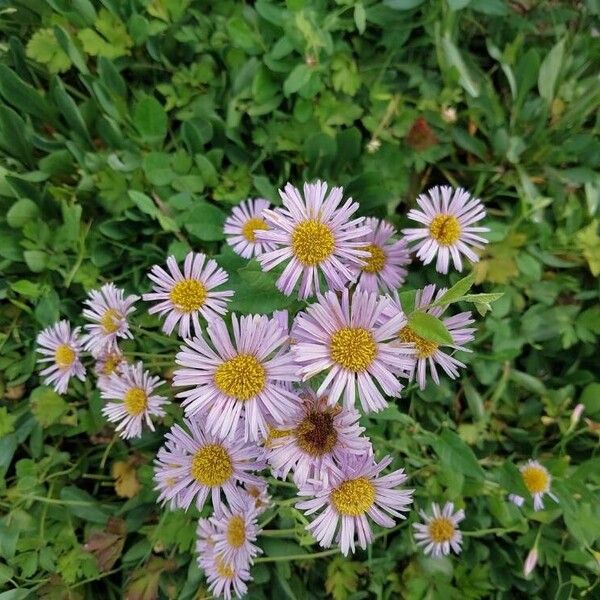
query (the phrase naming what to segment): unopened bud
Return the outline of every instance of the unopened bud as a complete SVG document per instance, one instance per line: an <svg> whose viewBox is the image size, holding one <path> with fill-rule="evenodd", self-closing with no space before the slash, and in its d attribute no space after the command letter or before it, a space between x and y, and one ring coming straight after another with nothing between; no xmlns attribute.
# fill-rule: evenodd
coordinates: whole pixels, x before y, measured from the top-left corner
<svg viewBox="0 0 600 600"><path fill-rule="evenodd" d="M530 575L535 568L537 564L538 556L537 547L535 547L530 550L524 563L523 572L524 576L527 577Z"/></svg>
<svg viewBox="0 0 600 600"><path fill-rule="evenodd" d="M572 412L571 417L571 425L574 427L580 420L585 407L582 403L578 403L575 407Z"/></svg>
<svg viewBox="0 0 600 600"><path fill-rule="evenodd" d="M442 107L441 113L442 119L447 123L452 124L457 121L457 112L455 108L450 106Z"/></svg>

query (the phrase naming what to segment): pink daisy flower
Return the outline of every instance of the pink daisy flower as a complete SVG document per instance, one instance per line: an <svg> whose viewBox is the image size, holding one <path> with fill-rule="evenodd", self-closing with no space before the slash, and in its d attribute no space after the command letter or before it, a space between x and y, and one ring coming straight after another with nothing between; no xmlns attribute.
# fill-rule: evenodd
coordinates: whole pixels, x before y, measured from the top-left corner
<svg viewBox="0 0 600 600"><path fill-rule="evenodd" d="M389 515L402 519L412 501L413 490L396 489L407 481L407 477L401 469L384 476L379 475L392 461L390 456L375 464L371 455L360 457L349 456L341 463L339 468L332 469L327 482L310 480L299 491L299 496L312 496L311 499L299 502L296 507L309 515L322 511L307 527L322 547L330 547L335 537L343 555L355 551L355 542L364 550L372 538L372 532L368 517L380 526L389 528L395 526L395 521Z"/></svg>
<svg viewBox="0 0 600 600"><path fill-rule="evenodd" d="M463 265L461 255L466 256L473 264L480 259L471 248L483 248L488 241L478 234L488 232L489 228L472 225L485 217L486 213L480 200L472 197L462 188L454 189L448 186L432 187L426 194L419 195L417 202L422 210L413 209L408 212L408 218L423 224L424 227L403 229L407 242L417 242L414 248L417 252L417 256L425 265L431 263L437 254L436 270L441 273L447 273L451 257L457 271L462 271Z"/></svg>
<svg viewBox="0 0 600 600"><path fill-rule="evenodd" d="M170 401L165 397L154 393L156 389L164 383L159 377L151 376L149 372L144 370L142 363L138 362L134 365L124 364L121 370L112 374L101 390L102 398L110 401L102 408L102 413L110 422L117 423L116 431L125 439L141 436L142 428L144 423L154 432L154 425L150 417L161 417L166 414L163 406Z"/></svg>
<svg viewBox="0 0 600 600"><path fill-rule="evenodd" d="M427 369L428 365L434 383L439 384L439 377L436 365L440 366L451 379L455 379L459 373L459 368L465 368L464 364L445 351L437 344L423 338L415 333L406 323L398 332L398 339L403 344L414 344L416 355L416 378L420 389L424 389L426 385ZM457 351L472 352L464 345L474 339L475 328L467 327L474 322L471 311L468 311L443 319L443 323L452 337L453 345L446 348ZM433 283L420 290L418 290L415 299L415 309L422 310L436 317L441 317L446 307L429 307L430 304L438 300L447 291L443 287L436 293L436 287ZM394 297L394 307L402 312L402 308L397 293Z"/></svg>
<svg viewBox="0 0 600 600"><path fill-rule="evenodd" d="M350 219L360 206L349 198L342 206L343 188L334 187L326 199L327 183L319 182L304 185L304 199L298 189L288 183L283 191L279 190L284 207L264 211L263 216L270 229L256 231L256 238L260 241L273 243L278 249L264 252L258 259L264 271L269 271L281 263L288 262L276 285L286 295L290 295L300 279L299 298L307 298L320 290L319 274L323 274L330 289L342 290L355 277L352 268L363 264L368 254L361 247L365 245L361 240L370 232L369 228L362 225L364 218Z"/></svg>
<svg viewBox="0 0 600 600"><path fill-rule="evenodd" d="M128 362L116 345L113 349L102 351L96 358L94 369L94 372L97 377L97 387L101 390L107 386L113 373L120 374L123 368Z"/></svg>
<svg viewBox="0 0 600 600"><path fill-rule="evenodd" d="M291 470L294 475L294 482L299 486L304 485L309 478L319 478L321 473L326 474L328 468L342 461L345 456L350 454L358 456L373 454L369 438L361 437L365 429L357 424L360 416L356 410L342 407L338 405L330 406L325 397L319 398L308 389L299 394L303 404L297 407L289 416L283 429L272 430L265 443L267 450L267 461L280 478L285 479Z"/></svg>
<svg viewBox="0 0 600 600"><path fill-rule="evenodd" d="M550 491L552 478L548 470L542 464L535 460L530 459L529 461L520 467L520 470L524 486L531 495L533 499L534 511L543 510L544 506L543 497L547 495L558 504L558 498ZM522 496L515 494L509 494L509 500L516 505L521 507L525 500Z"/></svg>
<svg viewBox="0 0 600 600"><path fill-rule="evenodd" d="M89 351L95 356L115 348L118 338L133 338L128 321L128 316L135 311L134 303L139 300L139 296L133 295L125 296L124 290L116 287L113 282L109 282L101 287L100 290L89 291L88 298L84 303L87 307L82 313L84 317L93 323L85 325L87 335L85 339L85 349Z"/></svg>
<svg viewBox="0 0 600 600"><path fill-rule="evenodd" d="M378 292L380 288L384 291L394 291L402 285L408 272L405 266L410 263L410 253L405 239L395 240L391 238L398 233L392 225L384 221L372 217L366 219L365 225L371 228L371 233L366 236L364 249L370 253L369 257L364 260L366 264L358 269L359 277L357 283L363 289L370 292Z"/></svg>
<svg viewBox="0 0 600 600"><path fill-rule="evenodd" d="M233 295L234 291L213 291L218 287L227 282L229 276L213 259L208 260L205 254L191 252L185 257L182 274L174 256L167 257L168 272L158 265L154 265L147 276L154 282L153 292L142 295L144 301L159 301L147 311L151 314L158 313L161 317L167 315L162 330L169 336L178 324L180 337L190 337L192 325L196 335L202 335L199 316L209 321L219 315L224 315L227 311L226 304Z"/></svg>
<svg viewBox="0 0 600 600"><path fill-rule="evenodd" d="M239 435L232 439L225 439L203 431L200 423L184 419L188 432L177 424L166 435L166 444L159 450L155 464L155 488L160 492L158 502L187 510L194 500L197 508L201 510L210 494L215 514L220 515L222 511L222 493L226 498L230 507L239 507L243 501L237 483L260 486L261 480L250 472L263 470L265 464L262 458L263 451L255 444L243 441Z"/></svg>
<svg viewBox="0 0 600 600"><path fill-rule="evenodd" d="M233 563L225 561L222 556L218 552L210 551L198 553L198 565L205 573L209 587L210 593L215 597L222 597L226 600L231 600L232 597L241 598L247 594L247 587L246 582L252 580L248 566L237 566Z"/></svg>
<svg viewBox="0 0 600 600"><path fill-rule="evenodd" d="M79 327L72 329L68 321L62 320L47 328L38 334L36 342L37 346L36 350L43 356L37 362L43 365L50 364L43 369L40 374L44 379L44 383L51 385L57 393L64 394L67 390L70 378L74 376L84 382L86 371L80 360L83 345Z"/></svg>
<svg viewBox="0 0 600 600"><path fill-rule="evenodd" d="M454 512L454 504L448 501L441 510L437 503L432 503L432 515L428 515L423 511L418 511L425 522L412 524L415 530L414 535L418 545L423 547L424 554L436 557L449 554L451 549L457 554L461 553L462 534L457 525L466 517L463 509Z"/></svg>
<svg viewBox="0 0 600 600"><path fill-rule="evenodd" d="M210 520L214 527L214 532L211 537L214 545L214 551L221 556L224 561L237 567L245 567L252 563L254 558L263 551L255 543L260 532L257 522L258 513L253 503L247 497L237 508L231 509L225 506L220 516L211 516Z"/></svg>
<svg viewBox="0 0 600 600"><path fill-rule="evenodd" d="M256 232L269 229L263 217L263 211L269 208L270 204L267 200L261 198L244 200L232 209L231 215L226 220L224 226L224 232L227 238L227 242L237 254L245 258L249 258L260 255L266 251L271 251L275 249L274 244L257 239Z"/></svg>
<svg viewBox="0 0 600 600"><path fill-rule="evenodd" d="M408 344L391 344L398 332L406 323L406 317L398 312L388 318L386 312L389 308L389 299L358 289L351 295L346 288L341 294L341 299L333 291L318 297L318 302L297 315L293 328L293 337L297 342L292 347L292 352L304 381L323 371L328 371L316 394L320 396L327 392L330 404L335 404L343 393L346 407L354 407L357 387L363 409L366 413L381 410L388 405L381 390L387 395L398 396L402 388L397 376L408 377L414 366L413 350Z"/></svg>
<svg viewBox="0 0 600 600"><path fill-rule="evenodd" d="M177 355L176 362L181 367L174 372L173 385L178 386L193 386L189 389L178 393L189 417L199 415L208 431L223 437L236 434L241 419L245 424L244 439L257 441L267 434L267 422L283 423L284 418L299 401L296 394L285 388L282 384L298 380L297 369L289 352L280 352L281 347L288 341L288 335L277 322L263 315L251 315L238 318L235 314L231 317L233 341L224 321L218 317L208 324L206 333L210 344L203 338L188 339Z"/></svg>

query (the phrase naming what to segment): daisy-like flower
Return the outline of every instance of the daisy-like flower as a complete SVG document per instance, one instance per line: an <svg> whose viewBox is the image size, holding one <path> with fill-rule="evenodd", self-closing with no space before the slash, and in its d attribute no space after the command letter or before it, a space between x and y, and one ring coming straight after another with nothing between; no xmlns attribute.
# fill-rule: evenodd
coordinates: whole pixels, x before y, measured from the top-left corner
<svg viewBox="0 0 600 600"><path fill-rule="evenodd" d="M480 200L472 197L468 192L461 188L454 189L448 186L432 187L426 194L419 195L417 202L422 210L413 209L408 212L408 218L424 225L424 227L403 229L407 242L417 242L414 248L417 252L417 256L425 265L431 263L437 254L436 270L441 273L447 273L451 257L457 271L462 271L463 266L461 254L465 256L474 264L479 258L472 248L483 248L488 241L479 234L488 232L490 228L472 225L485 217L485 210Z"/></svg>
<svg viewBox="0 0 600 600"><path fill-rule="evenodd" d="M449 554L451 549L457 554L461 553L462 534L457 525L465 518L465 512L461 509L454 513L454 503L447 502L441 510L437 503L432 503L432 515L428 515L423 511L419 512L425 522L412 524L415 529L414 535L418 545L423 547L424 554L436 557Z"/></svg>
<svg viewBox="0 0 600 600"><path fill-rule="evenodd" d="M220 515L223 508L222 493L226 498L228 503L232 508L239 507L243 500L238 489L237 483L260 486L261 480L250 472L262 470L265 465L262 459L262 451L256 444L244 442L239 435L234 439L224 439L203 431L200 422L184 419L187 431L176 424L166 436L166 444L159 450L155 464L155 488L160 492L158 501L187 510L195 499L197 509L201 510L210 494L215 514Z"/></svg>
<svg viewBox="0 0 600 600"><path fill-rule="evenodd" d="M305 183L304 188L304 199L298 189L288 183L280 193L284 207L264 211L263 216L270 229L256 231L256 238L260 241L272 243L278 248L264 253L257 257L264 271L269 271L281 263L288 262L276 285L286 295L290 295L300 279L299 298L307 298L320 290L319 274L323 274L330 289L342 290L349 281L353 281L356 275L352 267L361 266L369 255L363 248L363 239L371 230L362 224L364 218L350 219L360 206L349 198L342 206L343 189L335 186L326 198L327 184L319 181L313 184Z"/></svg>
<svg viewBox="0 0 600 600"><path fill-rule="evenodd" d="M214 291L218 287L227 282L229 277L227 273L217 265L216 261L207 258L205 254L190 252L185 258L182 273L174 256L167 257L168 272L157 264L153 266L148 275L154 284L152 292L143 295L143 301L158 301L148 310L150 314L158 314L166 317L162 330L169 336L178 324L179 336L186 338L191 335L192 326L196 335L201 335L202 331L199 316L208 321L227 312L227 305L234 293L230 290Z"/></svg>
<svg viewBox="0 0 600 600"><path fill-rule="evenodd" d="M342 460L346 454L359 455L372 454L370 439L360 436L365 429L357 424L360 416L356 410L342 407L338 405L330 406L325 397L319 398L309 389L300 394L304 404L297 407L286 422L283 430L277 429L270 432L265 444L268 449L267 460L278 476L285 479L292 470L296 485L303 486L309 478L316 478L322 473L327 473L328 468Z"/></svg>
<svg viewBox="0 0 600 600"><path fill-rule="evenodd" d="M552 477L547 469L537 461L531 459L519 468L524 485L532 497L535 512L544 508L543 496L547 495L558 504L559 500L550 490ZM521 496L516 494L509 494L509 500L519 507L523 505L525 499Z"/></svg>
<svg viewBox="0 0 600 600"><path fill-rule="evenodd" d="M475 328L467 327L474 322L471 312L467 311L442 320L454 343L447 347L443 347L416 334L411 327L406 324L398 331L398 341L403 344L414 344L416 355L416 379L421 390L426 387L427 366L435 383L440 384L436 364L453 380L458 376L459 368L465 368L464 364L446 351L457 351L472 352L464 345L474 339ZM432 303L436 301L447 291L443 287L436 293L436 286L432 284L418 291L415 297L415 309L423 311L436 317L441 317L446 307L441 306L429 307ZM394 294L394 308L402 312L399 296Z"/></svg>
<svg viewBox="0 0 600 600"><path fill-rule="evenodd" d="M280 424L299 401L297 395L284 387L281 383L298 381L297 370L290 352L278 352L288 339L288 335L277 322L263 315L250 315L239 318L234 313L232 320L233 341L224 321L218 317L207 325L207 336L211 343L202 338L186 340L175 360L182 367L175 370L173 384L177 386L193 386L189 389L176 394L182 399L188 417L200 415L207 430L223 437L236 434L241 418L245 424L244 439L257 441L267 434L267 420Z"/></svg>
<svg viewBox="0 0 600 600"><path fill-rule="evenodd" d="M82 343L79 326L72 330L69 321L62 320L40 332L37 337L37 350L42 356L37 362L43 365L50 364L43 369L40 374L44 377L44 383L52 385L57 393L64 394L67 390L70 378L74 376L84 382L86 371L80 360L80 354L82 350Z"/></svg>
<svg viewBox="0 0 600 600"><path fill-rule="evenodd" d="M226 220L224 226L224 232L227 238L227 242L237 254L245 258L250 258L275 249L274 244L257 239L256 232L260 230L267 230L268 226L263 217L263 211L269 208L270 204L267 200L260 198L243 201L232 209L231 215Z"/></svg>
<svg viewBox="0 0 600 600"><path fill-rule="evenodd" d="M117 346L113 349L101 352L99 356L96 359L94 370L97 377L97 385L100 390L104 389L109 382L112 374L115 373L119 374L127 361Z"/></svg>
<svg viewBox="0 0 600 600"><path fill-rule="evenodd" d="M296 507L309 515L322 511L307 527L322 547L330 547L335 535L342 554L347 555L349 551L355 552L355 542L363 549L372 541L372 532L368 517L380 526L389 528L394 526L395 522L389 515L402 519L412 501L413 490L396 489L408 479L402 468L383 476L379 475L392 461L391 457L385 457L380 463L375 463L371 455L361 457L346 456L338 467L331 469L327 481L309 480L299 491L299 496L312 496L311 499L299 502Z"/></svg>
<svg viewBox="0 0 600 600"><path fill-rule="evenodd" d="M358 289L351 296L346 288L340 297L331 291L318 298L318 302L297 315L292 331L293 337L297 342L292 347L292 352L305 380L323 371L328 371L317 392L320 397L327 392L330 404L335 404L343 393L346 407L354 407L357 387L364 412L379 411L388 405L381 391L390 396L398 396L403 386L398 380L397 375L408 377L414 366L413 349L407 344L390 343L406 323L406 316L397 311L390 317L386 312L389 308L389 299Z"/></svg>
<svg viewBox="0 0 600 600"><path fill-rule="evenodd" d="M370 253L369 257L364 260L366 264L359 268L358 286L370 292L378 292L380 288L384 291L393 291L400 287L403 283L407 274L405 266L410 263L410 254L406 241L402 239L396 241L391 238L396 234L395 228L390 223L372 217L366 219L365 223L373 231L366 236L364 249Z"/></svg>
<svg viewBox="0 0 600 600"><path fill-rule="evenodd" d="M149 372L144 370L142 362L131 365L125 364L119 371L112 374L101 390L102 398L109 401L102 409L102 413L110 422L117 423L116 430L124 439L140 437L144 423L154 432L154 426L151 417L161 417L166 414L163 406L169 403L167 398L155 393L156 388L165 383L158 377L152 376Z"/></svg>
<svg viewBox="0 0 600 600"><path fill-rule="evenodd" d="M257 537L260 533L257 522L258 513L253 503L248 498L241 502L239 507L232 509L224 507L221 515L211 517L211 521L214 527L214 533L212 537L215 552L220 555L225 562L234 565L239 568L252 564L255 557L263 551L255 544Z"/></svg>
<svg viewBox="0 0 600 600"><path fill-rule="evenodd" d="M246 582L252 580L248 566L237 566L233 563L225 561L220 553L213 551L198 553L198 564L205 574L209 585L209 590L212 595L216 597L222 596L225 600L231 600L232 597L241 598L247 594L247 587Z"/></svg>
<svg viewBox="0 0 600 600"><path fill-rule="evenodd" d="M97 357L100 353L113 350L116 346L118 338L133 338L128 321L128 316L135 311L134 303L138 300L140 296L132 295L125 297L125 292L111 282L104 285L98 290L89 291L88 298L85 302L87 308L83 310L83 316L93 323L84 326L87 333L85 341L85 349Z"/></svg>

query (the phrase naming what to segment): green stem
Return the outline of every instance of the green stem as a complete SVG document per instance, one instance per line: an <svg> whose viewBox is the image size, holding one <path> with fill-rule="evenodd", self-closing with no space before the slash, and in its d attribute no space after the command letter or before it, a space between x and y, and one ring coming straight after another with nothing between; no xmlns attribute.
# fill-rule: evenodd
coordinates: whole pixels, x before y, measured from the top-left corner
<svg viewBox="0 0 600 600"><path fill-rule="evenodd" d="M496 528L484 529L472 531L462 531L463 536L472 537L483 537L487 535L496 534L504 534L517 531L520 531L520 528Z"/></svg>

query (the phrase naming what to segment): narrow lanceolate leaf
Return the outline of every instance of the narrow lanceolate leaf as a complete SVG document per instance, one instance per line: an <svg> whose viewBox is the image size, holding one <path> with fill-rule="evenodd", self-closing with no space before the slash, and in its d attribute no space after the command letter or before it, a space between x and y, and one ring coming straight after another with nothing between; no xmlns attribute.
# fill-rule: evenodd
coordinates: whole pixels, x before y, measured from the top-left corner
<svg viewBox="0 0 600 600"><path fill-rule="evenodd" d="M437 301L433 303L433 306L443 306L459 301L469 291L473 284L475 279L475 275L472 271L470 274L460 280L443 294Z"/></svg>
<svg viewBox="0 0 600 600"><path fill-rule="evenodd" d="M440 345L452 345L453 339L442 321L436 317L427 313L418 310L409 315L408 322L409 327L419 336L427 340Z"/></svg>

